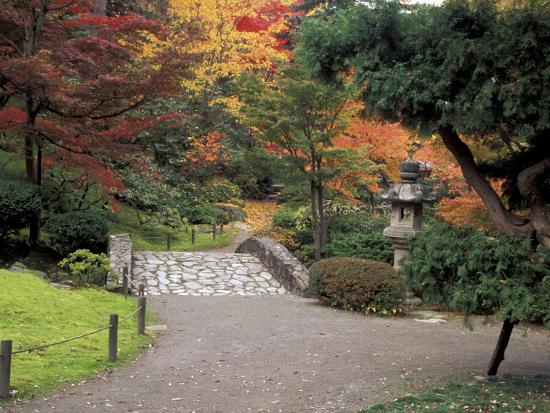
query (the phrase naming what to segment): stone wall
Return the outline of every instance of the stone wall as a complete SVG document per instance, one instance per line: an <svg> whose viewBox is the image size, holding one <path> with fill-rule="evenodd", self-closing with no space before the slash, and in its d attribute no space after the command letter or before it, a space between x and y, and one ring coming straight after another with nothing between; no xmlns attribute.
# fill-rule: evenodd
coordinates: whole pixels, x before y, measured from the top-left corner
<svg viewBox="0 0 550 413"><path fill-rule="evenodd" d="M132 271L132 241L129 234L118 234L116 235L111 235L109 241L109 252L111 271L117 274L120 282L122 279L123 267L128 267L128 272L131 277ZM111 278L108 284L112 285L113 283Z"/></svg>
<svg viewBox="0 0 550 413"><path fill-rule="evenodd" d="M267 267L270 271L283 285L287 290L297 295L301 295L307 290L309 282L309 274L307 268L290 253L284 246L269 238L260 238L254 237L246 240L237 247L236 253L249 253L259 258L263 265Z"/></svg>

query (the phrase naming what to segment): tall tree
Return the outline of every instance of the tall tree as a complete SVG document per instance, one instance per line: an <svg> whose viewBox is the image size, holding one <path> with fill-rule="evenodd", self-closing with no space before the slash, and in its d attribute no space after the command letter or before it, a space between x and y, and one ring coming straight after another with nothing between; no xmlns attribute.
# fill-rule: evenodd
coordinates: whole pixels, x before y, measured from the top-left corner
<svg viewBox="0 0 550 413"><path fill-rule="evenodd" d="M108 187L118 185L113 173L104 166L95 155L101 147L105 158L107 145L114 145L130 137L141 127L152 123L141 119L135 122L121 121L149 100L172 89L168 67L175 67L172 50L145 59L142 52L147 41L147 32L162 36L162 27L157 23L133 14L106 18L105 1L80 0L76 1L42 0L36 1L2 0L0 14L0 86L0 101L4 102L4 109L0 111L2 129L11 131L11 135L21 136L23 140L27 178L38 186L42 185L42 156L46 146L58 162L87 169ZM38 241L40 229L40 215L33 219L30 237L31 242Z"/></svg>
<svg viewBox="0 0 550 413"><path fill-rule="evenodd" d="M369 6L357 6L343 11L328 19L308 20L301 27L301 53L313 71L326 78L336 79L339 73L354 69L357 82L363 87L363 99L369 115L399 121L422 135L437 134L459 163L466 181L482 199L492 220L503 233L525 236L550 248L550 218L548 210L550 201L550 98L550 3L546 0L538 0L498 4L489 0L465 2L452 0L439 7L419 7L405 11L399 3L382 1ZM505 348L517 320L507 317L488 373L495 374L503 357ZM482 161L474 155L473 144L493 150L492 158ZM491 178L503 179L505 190L500 195L489 182Z"/></svg>
<svg viewBox="0 0 550 413"><path fill-rule="evenodd" d="M327 244L327 222L324 209L325 191L328 183L345 172L351 173L351 168L360 168L360 164L355 154L360 152L335 147L335 140L348 126L351 113L355 110L348 105L350 96L348 91L314 80L305 73L299 64L295 63L281 70L272 81L264 81L257 78L245 80L241 97L243 102L244 122L254 128L254 134L264 142L267 148L285 160L308 181L314 237L315 255L317 260L321 259L322 248Z"/></svg>

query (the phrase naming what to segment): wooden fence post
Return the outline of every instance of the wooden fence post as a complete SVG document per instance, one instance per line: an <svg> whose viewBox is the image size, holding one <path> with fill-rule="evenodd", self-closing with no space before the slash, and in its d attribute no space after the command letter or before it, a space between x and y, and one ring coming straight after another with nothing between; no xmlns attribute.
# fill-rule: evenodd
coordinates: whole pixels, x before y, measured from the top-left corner
<svg viewBox="0 0 550 413"><path fill-rule="evenodd" d="M122 290L123 295L124 293L125 298L127 298L128 294L129 283L128 272L128 267L124 265L123 270Z"/></svg>
<svg viewBox="0 0 550 413"><path fill-rule="evenodd" d="M196 239L196 229L193 225L192 230L192 237L191 239L192 245L195 245Z"/></svg>
<svg viewBox="0 0 550 413"><path fill-rule="evenodd" d="M171 234L167 233L166 234L166 235L167 251L171 251Z"/></svg>
<svg viewBox="0 0 550 413"><path fill-rule="evenodd" d="M220 224L220 234L223 234L224 228L224 224L222 224L224 223Z"/></svg>
<svg viewBox="0 0 550 413"><path fill-rule="evenodd" d="M12 347L12 343L11 339L6 341L1 341L0 346L0 399L5 399L9 398L10 394L10 383L11 369Z"/></svg>
<svg viewBox="0 0 550 413"><path fill-rule="evenodd" d="M212 230L213 240L216 240L216 227L215 223L212 227Z"/></svg>
<svg viewBox="0 0 550 413"><path fill-rule="evenodd" d="M138 316L138 334L143 335L145 334L145 327L146 305L146 298L145 296L141 296L138 300L138 309L139 307Z"/></svg>
<svg viewBox="0 0 550 413"><path fill-rule="evenodd" d="M110 325L109 330L109 339L108 360L111 362L117 362L117 352L118 330L118 319L119 319L117 314L111 314L109 320Z"/></svg>
<svg viewBox="0 0 550 413"><path fill-rule="evenodd" d="M142 283L141 282L138 286L138 297L143 297L145 294L145 285Z"/></svg>

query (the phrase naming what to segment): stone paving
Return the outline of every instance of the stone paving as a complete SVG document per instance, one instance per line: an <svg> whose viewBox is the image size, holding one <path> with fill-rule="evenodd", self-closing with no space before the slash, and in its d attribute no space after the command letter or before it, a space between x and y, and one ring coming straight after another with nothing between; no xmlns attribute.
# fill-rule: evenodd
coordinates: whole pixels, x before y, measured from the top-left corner
<svg viewBox="0 0 550 413"><path fill-rule="evenodd" d="M133 280L136 284L143 282L149 295L171 294L201 296L218 296L237 295L246 296L287 294L286 290L261 263L259 259L250 254L218 253L160 252L133 252L132 269Z"/></svg>

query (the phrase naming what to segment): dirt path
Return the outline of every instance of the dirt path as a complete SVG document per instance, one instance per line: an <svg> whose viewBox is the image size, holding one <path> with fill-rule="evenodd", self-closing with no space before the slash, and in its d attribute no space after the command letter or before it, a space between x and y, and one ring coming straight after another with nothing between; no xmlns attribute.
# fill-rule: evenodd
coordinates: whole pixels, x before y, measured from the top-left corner
<svg viewBox="0 0 550 413"><path fill-rule="evenodd" d="M324 307L312 301L288 295L247 297L186 297L170 295L152 297L153 307L170 329L134 364L47 397L17 406L13 412L219 412L354 412L361 408L399 396L408 390L417 391L424 386L432 386L451 377L482 374L497 338L498 328L494 326L477 327L474 331L464 330L460 319L443 324L430 324L407 319L369 317ZM547 331L533 331L525 338L519 330L514 333L501 373L550 373L550 357Z"/></svg>

